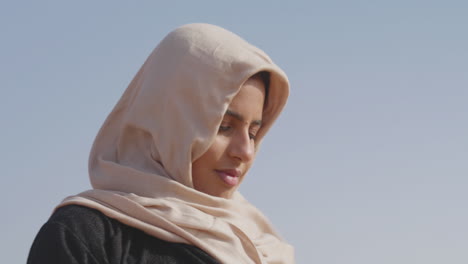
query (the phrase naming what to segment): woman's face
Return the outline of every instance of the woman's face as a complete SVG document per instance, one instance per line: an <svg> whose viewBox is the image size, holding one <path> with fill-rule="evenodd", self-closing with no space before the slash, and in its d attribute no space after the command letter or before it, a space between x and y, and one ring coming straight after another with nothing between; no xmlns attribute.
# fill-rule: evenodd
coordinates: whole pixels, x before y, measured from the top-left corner
<svg viewBox="0 0 468 264"><path fill-rule="evenodd" d="M197 190L213 196L226 198L230 198L242 181L246 173L251 166L255 157L255 137L261 125L262 115L265 96L265 89L263 81L259 78L251 78L244 83L239 92L232 100L224 116L216 136L212 144L206 152L199 158L192 163L192 176L194 187Z"/></svg>

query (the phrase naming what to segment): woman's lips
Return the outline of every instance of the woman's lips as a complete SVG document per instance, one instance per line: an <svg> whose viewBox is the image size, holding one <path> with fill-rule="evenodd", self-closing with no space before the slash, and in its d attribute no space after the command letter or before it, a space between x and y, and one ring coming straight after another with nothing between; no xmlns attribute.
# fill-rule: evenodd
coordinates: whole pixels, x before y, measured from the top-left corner
<svg viewBox="0 0 468 264"><path fill-rule="evenodd" d="M240 178L240 171L238 170L232 169L228 169L226 170L215 170L218 175L224 182L230 186L234 186L238 185Z"/></svg>

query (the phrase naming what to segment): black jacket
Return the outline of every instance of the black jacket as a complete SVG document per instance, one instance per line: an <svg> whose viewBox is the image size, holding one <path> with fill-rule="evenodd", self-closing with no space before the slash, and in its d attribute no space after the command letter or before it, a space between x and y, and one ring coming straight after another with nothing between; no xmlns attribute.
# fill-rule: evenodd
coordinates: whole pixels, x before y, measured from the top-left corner
<svg viewBox="0 0 468 264"><path fill-rule="evenodd" d="M139 230L121 223L108 217L96 210L76 205L70 205L58 209L43 226L35 239L31 248L27 264L62 264L66 263L87 264L102 264L127 263L150 264L164 263L176 264L180 263L209 264L219 263L219 262L195 246L164 241L149 235Z"/></svg>

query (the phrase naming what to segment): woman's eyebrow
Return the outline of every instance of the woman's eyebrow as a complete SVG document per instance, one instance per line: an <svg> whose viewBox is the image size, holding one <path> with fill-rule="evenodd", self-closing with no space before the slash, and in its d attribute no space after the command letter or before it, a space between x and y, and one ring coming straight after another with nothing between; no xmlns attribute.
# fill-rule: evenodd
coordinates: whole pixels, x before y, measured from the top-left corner
<svg viewBox="0 0 468 264"><path fill-rule="evenodd" d="M228 109L226 112L226 115L229 115L242 122L245 122L245 119L241 114L234 111ZM262 122L262 120L253 120L251 123L251 124L261 126Z"/></svg>

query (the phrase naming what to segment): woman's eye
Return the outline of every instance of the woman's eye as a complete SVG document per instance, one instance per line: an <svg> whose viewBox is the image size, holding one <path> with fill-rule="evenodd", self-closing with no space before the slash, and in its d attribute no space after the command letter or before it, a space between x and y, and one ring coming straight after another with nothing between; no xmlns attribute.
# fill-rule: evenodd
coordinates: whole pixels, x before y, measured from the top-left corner
<svg viewBox="0 0 468 264"><path fill-rule="evenodd" d="M227 131L232 127L225 125L227 126L220 125L219 128L219 132L223 132Z"/></svg>
<svg viewBox="0 0 468 264"><path fill-rule="evenodd" d="M249 132L249 138L253 140L255 140L257 135L258 130L257 129L253 129L253 130Z"/></svg>

